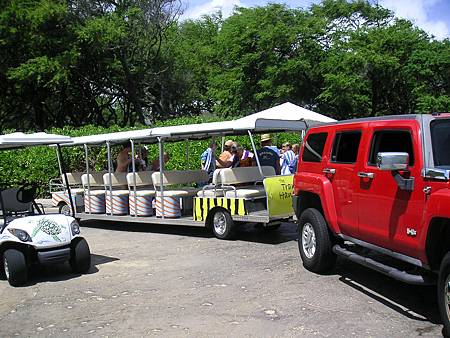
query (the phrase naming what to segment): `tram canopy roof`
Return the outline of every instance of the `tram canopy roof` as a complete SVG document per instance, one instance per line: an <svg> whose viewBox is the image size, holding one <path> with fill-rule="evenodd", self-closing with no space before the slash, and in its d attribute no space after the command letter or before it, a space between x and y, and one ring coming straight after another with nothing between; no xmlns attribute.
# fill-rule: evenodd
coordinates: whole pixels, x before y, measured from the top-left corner
<svg viewBox="0 0 450 338"><path fill-rule="evenodd" d="M148 129L134 130L93 135L77 137L72 138L73 142L69 145L71 146L88 144L89 145L96 145L103 144L107 142L116 143L124 143L130 140L144 140L149 141L156 138L151 136L151 128Z"/></svg>
<svg viewBox="0 0 450 338"><path fill-rule="evenodd" d="M21 132L9 133L11 134L0 135L0 149L11 149L24 147L31 146L50 145L61 144L68 144L72 142L72 140L69 136L65 136L53 134L42 132L27 134Z"/></svg>
<svg viewBox="0 0 450 338"><path fill-rule="evenodd" d="M161 127L103 134L78 137L72 138L73 142L69 146L87 144L94 145L103 144L107 142L114 144L126 143L129 140L138 140L147 143L157 142L158 137L173 141L184 139L201 139L216 136L247 134L248 131L255 133L292 131L293 132L304 130L313 125L318 123L337 122L335 120L288 102L239 119L226 121Z"/></svg>

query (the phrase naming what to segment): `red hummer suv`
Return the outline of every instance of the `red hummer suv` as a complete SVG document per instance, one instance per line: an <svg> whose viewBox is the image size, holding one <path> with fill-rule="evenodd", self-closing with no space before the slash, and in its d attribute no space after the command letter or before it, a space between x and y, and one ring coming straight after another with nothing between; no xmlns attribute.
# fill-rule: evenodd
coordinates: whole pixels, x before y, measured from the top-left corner
<svg viewBox="0 0 450 338"><path fill-rule="evenodd" d="M323 272L331 268L339 255L402 281L414 284L428 284L437 282L438 303L444 326L444 333L450 336L450 114L435 114L431 115L404 115L350 120L311 128L306 135L294 180L294 193L293 204L299 224L299 249L303 264L310 271Z"/></svg>

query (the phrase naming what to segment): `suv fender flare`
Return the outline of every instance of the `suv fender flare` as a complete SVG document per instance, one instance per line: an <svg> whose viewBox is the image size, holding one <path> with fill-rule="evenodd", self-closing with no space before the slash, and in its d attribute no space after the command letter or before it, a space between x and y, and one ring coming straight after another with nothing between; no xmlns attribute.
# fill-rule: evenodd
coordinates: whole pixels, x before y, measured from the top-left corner
<svg viewBox="0 0 450 338"><path fill-rule="evenodd" d="M442 189L431 194L426 204L424 212L423 221L420 234L420 238L418 243L419 247L420 259L428 263L429 264L433 264L429 260L430 257L427 257L427 245L428 241L432 235L430 232L434 230L429 227L437 220L450 222L450 210L447 208L450 203L450 195L447 191L447 189Z"/></svg>
<svg viewBox="0 0 450 338"><path fill-rule="evenodd" d="M296 175L294 184L295 188L295 192L299 192L303 191L311 193L319 196L323 210L324 216L328 224L331 229L335 234L339 234L341 232L338 225L337 219L337 215L336 210L334 206L334 195L332 185L329 179L324 176L315 174L307 173L300 173Z"/></svg>

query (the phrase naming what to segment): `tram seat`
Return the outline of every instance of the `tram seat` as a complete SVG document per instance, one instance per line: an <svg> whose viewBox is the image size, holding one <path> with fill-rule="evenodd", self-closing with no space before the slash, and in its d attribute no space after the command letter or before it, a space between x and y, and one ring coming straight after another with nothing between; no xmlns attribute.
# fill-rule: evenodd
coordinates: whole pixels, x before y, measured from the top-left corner
<svg viewBox="0 0 450 338"><path fill-rule="evenodd" d="M127 172L117 172L113 173L105 173L103 176L103 180L105 188L106 212L107 214L120 215L124 215L128 214L129 200L129 193L127 180L126 175L127 177Z"/></svg>
<svg viewBox="0 0 450 338"><path fill-rule="evenodd" d="M100 214L105 213L105 192L103 180L103 172L93 172L88 174L84 174L81 176L82 184L85 192L84 195L84 204L85 212L94 213ZM88 182L88 176L89 178L89 185Z"/></svg>
<svg viewBox="0 0 450 338"><path fill-rule="evenodd" d="M134 195L134 186L135 186L134 182L136 182L136 196L143 196L154 195L155 191L152 180L151 176L153 172L151 171L141 171L143 172L129 173L126 176L126 178L130 195Z"/></svg>
<svg viewBox="0 0 450 338"><path fill-rule="evenodd" d="M198 192L197 195L199 197L206 197L210 198L223 197L224 195L224 189L220 187L220 180L219 182L220 175L220 171L224 169L216 169L213 174L212 180L212 184L203 187L203 189Z"/></svg>
<svg viewBox="0 0 450 338"><path fill-rule="evenodd" d="M89 173L89 185L88 182L88 175L86 174L81 175L82 185L85 191L87 190L90 185L90 194L93 195L98 195L103 194L105 193L103 179L103 172L93 172Z"/></svg>
<svg viewBox="0 0 450 338"><path fill-rule="evenodd" d="M82 186L83 186L81 178L83 174L83 172L68 172L67 174L66 172L68 184L70 188L71 193L74 194L83 194L84 190ZM61 174L61 179L64 186L64 191L66 187L66 185L65 176Z"/></svg>
<svg viewBox="0 0 450 338"><path fill-rule="evenodd" d="M268 176L275 176L276 174L275 169L270 166L263 166L262 169L264 176L262 177L258 167L243 167L222 169L219 174L218 181L223 187L239 185L233 189L227 189L225 192L225 197L230 198L261 198L266 196L265 190L263 185L256 185L256 183L263 181L264 177ZM244 184L249 184L245 186L240 186Z"/></svg>
<svg viewBox="0 0 450 338"><path fill-rule="evenodd" d="M162 182L164 187L169 186L178 186L172 189L164 190L164 195L171 196L177 196L182 197L195 196L200 189L192 187L185 187L181 185L196 184L207 182L209 178L206 171L200 170L175 170L173 171L165 171L163 174L163 178ZM161 176L159 172L154 172L152 175L152 180L155 187L156 192L156 196L160 196L161 194L158 188L161 186Z"/></svg>
<svg viewBox="0 0 450 338"><path fill-rule="evenodd" d="M127 173L123 172L118 172L114 173L105 173L103 176L103 181L107 196L108 194L109 196L110 185L112 189L112 195L121 195L125 194L127 195L129 194L127 178Z"/></svg>

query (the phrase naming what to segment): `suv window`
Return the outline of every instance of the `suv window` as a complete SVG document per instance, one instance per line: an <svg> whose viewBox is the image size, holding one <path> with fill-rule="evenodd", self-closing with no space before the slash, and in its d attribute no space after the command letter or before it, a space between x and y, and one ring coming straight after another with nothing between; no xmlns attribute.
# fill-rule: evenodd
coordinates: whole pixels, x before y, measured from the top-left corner
<svg viewBox="0 0 450 338"><path fill-rule="evenodd" d="M414 166L414 156L412 140L411 134L409 131L401 130L385 130L375 132L372 138L371 149L368 164L374 166L376 165L376 160L378 152L407 152L409 155L409 166Z"/></svg>
<svg viewBox="0 0 450 338"><path fill-rule="evenodd" d="M340 132L336 134L333 146L332 154L331 158L331 162L340 163L355 163L357 158L358 151L361 137L361 131L350 131L348 132Z"/></svg>
<svg viewBox="0 0 450 338"><path fill-rule="evenodd" d="M306 162L322 162L322 156L328 133L316 133L314 134L310 134L306 140L302 156L302 160Z"/></svg>
<svg viewBox="0 0 450 338"><path fill-rule="evenodd" d="M431 130L431 134L433 153L434 165L437 167L441 167L447 169L450 165L450 153L448 150L448 146L450 143L450 120L447 119L443 120L435 120L430 123Z"/></svg>

